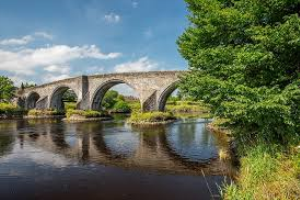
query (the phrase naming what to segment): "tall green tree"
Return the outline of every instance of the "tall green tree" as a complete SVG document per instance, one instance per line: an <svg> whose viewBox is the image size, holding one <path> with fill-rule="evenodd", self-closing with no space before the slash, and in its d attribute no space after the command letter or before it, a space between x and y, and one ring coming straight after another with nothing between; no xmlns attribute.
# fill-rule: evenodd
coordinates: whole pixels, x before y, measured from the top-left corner
<svg viewBox="0 0 300 200"><path fill-rule="evenodd" d="M13 81L9 79L10 78L4 76L0 76L0 101L7 100L7 101L11 99L12 98L14 94L15 88L13 84Z"/></svg>
<svg viewBox="0 0 300 200"><path fill-rule="evenodd" d="M216 115L230 119L229 126L235 130L235 136L257 138L273 142L279 142L283 143L299 138L300 130L300 49L300 20L299 16L300 6L300 0L186 0L188 7L190 25L178 40L179 50L182 56L188 61L190 72L183 78L182 91L197 99L202 98L213 106L213 110Z"/></svg>

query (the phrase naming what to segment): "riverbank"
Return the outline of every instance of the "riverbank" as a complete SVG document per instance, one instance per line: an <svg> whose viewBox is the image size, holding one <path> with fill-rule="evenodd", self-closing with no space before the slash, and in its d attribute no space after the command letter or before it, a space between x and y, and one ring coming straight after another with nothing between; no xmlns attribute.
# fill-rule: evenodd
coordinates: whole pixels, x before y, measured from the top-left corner
<svg viewBox="0 0 300 200"><path fill-rule="evenodd" d="M244 141L242 142L237 142L237 154L240 164L239 171L233 183L228 184L224 184L222 188L222 195L224 200L257 199L265 200L282 199L299 199L300 195L300 147L291 146L285 147L280 145L270 144L254 141L248 142ZM223 125L229 121L225 119L218 119L206 126L210 129L215 132L227 135L232 137L232 131Z"/></svg>
<svg viewBox="0 0 300 200"><path fill-rule="evenodd" d="M226 184L223 189L223 198L226 200L253 199L267 200L280 199L300 199L300 182L299 178L300 172L300 151L295 149L285 150L279 148L278 146L266 144L262 145L261 144L255 147L248 147L244 155L240 158L241 165L239 174L234 183Z"/></svg>
<svg viewBox="0 0 300 200"><path fill-rule="evenodd" d="M66 114L66 118L63 120L70 122L76 122L93 121L103 121L107 120L112 119L111 115L110 115L106 112L100 111L86 110L88 111L80 110L67 110Z"/></svg>

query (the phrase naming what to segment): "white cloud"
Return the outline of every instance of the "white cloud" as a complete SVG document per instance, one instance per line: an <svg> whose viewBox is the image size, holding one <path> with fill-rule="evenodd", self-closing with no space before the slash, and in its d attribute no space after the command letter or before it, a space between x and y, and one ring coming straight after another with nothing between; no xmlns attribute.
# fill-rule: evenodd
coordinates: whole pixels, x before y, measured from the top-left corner
<svg viewBox="0 0 300 200"><path fill-rule="evenodd" d="M53 39L53 35L50 34L46 32L35 32L35 35L46 39L52 40Z"/></svg>
<svg viewBox="0 0 300 200"><path fill-rule="evenodd" d="M114 13L110 13L106 15L104 15L104 20L109 23L116 23L120 22L121 18L120 16Z"/></svg>
<svg viewBox="0 0 300 200"><path fill-rule="evenodd" d="M120 64L115 66L115 71L119 73L126 72L132 72L149 71L158 70L158 63L155 62L151 60L150 61L148 57L143 57L137 60L138 61L133 61Z"/></svg>
<svg viewBox="0 0 300 200"><path fill-rule="evenodd" d="M44 82L51 82L65 79L70 78L70 75L66 74L57 75L51 74L46 74L44 77Z"/></svg>
<svg viewBox="0 0 300 200"><path fill-rule="evenodd" d="M12 45L10 46L17 45L23 45L27 44L35 39L30 35L27 35L21 38L17 38L5 39L0 41L0 45Z"/></svg>
<svg viewBox="0 0 300 200"><path fill-rule="evenodd" d="M61 65L51 65L47 67L46 66L45 71L47 71L53 73L57 73L66 74L70 72L70 68L69 66Z"/></svg>
<svg viewBox="0 0 300 200"><path fill-rule="evenodd" d="M0 45L7 46L16 46L25 45L29 43L34 41L36 38L37 37L42 37L42 38L50 40L54 38L53 37L52 35L45 32L36 32L32 35L27 35L20 38L15 38L5 39L0 41Z"/></svg>
<svg viewBox="0 0 300 200"><path fill-rule="evenodd" d="M87 46L76 46L72 47L65 45L57 45L55 46L50 46L42 48L32 49L28 48L17 51L11 51L0 49L0 70L11 72L18 74L25 74L27 75L34 74L35 69L39 68L40 69L46 68L52 65L64 65L70 61L78 59L88 58L101 59L111 59L119 57L122 54L118 53L111 53L105 54L101 52L99 48L94 45Z"/></svg>

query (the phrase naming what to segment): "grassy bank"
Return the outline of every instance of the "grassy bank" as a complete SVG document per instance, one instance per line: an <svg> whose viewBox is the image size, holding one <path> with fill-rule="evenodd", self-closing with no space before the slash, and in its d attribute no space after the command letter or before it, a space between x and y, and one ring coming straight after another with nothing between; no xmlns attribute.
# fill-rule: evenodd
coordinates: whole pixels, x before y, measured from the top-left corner
<svg viewBox="0 0 300 200"><path fill-rule="evenodd" d="M166 112L150 112L144 113L138 112L133 112L128 120L128 123L135 124L158 124L167 123L176 120L176 118L172 113Z"/></svg>
<svg viewBox="0 0 300 200"><path fill-rule="evenodd" d="M210 106L200 101L195 102L193 101L168 101L166 105L166 111L172 112L175 113L179 112L182 113L191 113L195 112L202 113L209 113L210 111Z"/></svg>
<svg viewBox="0 0 300 200"><path fill-rule="evenodd" d="M73 116L80 116L86 118L93 118L106 117L109 115L105 112L96 111L90 110L85 110L87 111L81 110L74 110L69 109L66 113L66 117L69 119Z"/></svg>
<svg viewBox="0 0 300 200"><path fill-rule="evenodd" d="M300 199L300 182L299 178L300 174L300 154L299 150L289 150L289 151L281 149L277 146L267 145L258 145L258 146L249 148L245 150L246 154L241 159L241 166L239 175L234 183L227 185L223 188L223 198L227 200L238 200L243 199L248 200L257 199L262 200L285 199Z"/></svg>

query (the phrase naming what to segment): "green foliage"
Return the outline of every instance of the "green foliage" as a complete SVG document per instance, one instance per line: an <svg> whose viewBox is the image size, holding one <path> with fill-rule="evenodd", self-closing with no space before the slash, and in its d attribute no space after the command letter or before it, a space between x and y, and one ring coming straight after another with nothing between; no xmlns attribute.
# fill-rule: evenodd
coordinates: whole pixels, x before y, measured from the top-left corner
<svg viewBox="0 0 300 200"><path fill-rule="evenodd" d="M186 0L190 12L189 19L191 24L178 40L179 50L183 57L188 60L190 71L182 80L181 91L196 99L201 99L212 105L212 110L215 115L231 120L226 124L233 129L236 136L262 140L268 142L283 143L299 141L300 127L300 58L300 19L298 15L300 6L300 0L268 0L264 1L250 0Z"/></svg>
<svg viewBox="0 0 300 200"><path fill-rule="evenodd" d="M130 108L132 112L139 112L141 109L141 105L139 101L128 101L127 103Z"/></svg>
<svg viewBox="0 0 300 200"><path fill-rule="evenodd" d="M64 106L65 110L75 110L77 107L76 103L74 102L64 102Z"/></svg>
<svg viewBox="0 0 300 200"><path fill-rule="evenodd" d="M134 112L136 113L132 113L128 121L130 123L135 123L139 124L146 123L166 122L171 121L176 119L176 118L172 113L166 112L146 112L148 113Z"/></svg>
<svg viewBox="0 0 300 200"><path fill-rule="evenodd" d="M105 95L102 102L102 106L105 110L112 109L116 102L117 102L118 92L114 90L109 90Z"/></svg>
<svg viewBox="0 0 300 200"><path fill-rule="evenodd" d="M9 103L0 103L0 114L11 114L15 112L21 111L21 109L16 105Z"/></svg>
<svg viewBox="0 0 300 200"><path fill-rule="evenodd" d="M107 116L107 113L98 111L89 110L83 111L85 110L67 110L67 111L66 115L68 119L69 118L73 115L78 115L88 118L92 118L103 117Z"/></svg>
<svg viewBox="0 0 300 200"><path fill-rule="evenodd" d="M77 97L74 91L69 89L70 90L68 90L63 94L62 99L63 101L68 102L75 102L77 101Z"/></svg>
<svg viewBox="0 0 300 200"><path fill-rule="evenodd" d="M11 100L11 99L13 96L15 89L14 85L13 84L12 80L11 80L8 78L4 76L0 76L0 102L4 100L7 101Z"/></svg>
<svg viewBox="0 0 300 200"><path fill-rule="evenodd" d="M247 200L258 199L264 200L283 199L298 199L300 195L300 183L297 177L299 176L300 172L299 168L300 164L299 155L289 154L286 153L276 147L268 145L261 145L247 150L247 155L241 159L241 167L240 174L235 184L233 183L225 186L223 197L226 200L238 200L243 199Z"/></svg>
<svg viewBox="0 0 300 200"><path fill-rule="evenodd" d="M127 104L128 103L122 100L120 100L113 106L113 110L116 112L122 112L126 113L131 112L131 110L130 106Z"/></svg>
<svg viewBox="0 0 300 200"><path fill-rule="evenodd" d="M199 101L200 102L184 101L177 101L172 104L168 102L166 106L166 110L172 112L176 113L177 112L189 113L193 112L206 113L210 112L210 106L204 103Z"/></svg>
<svg viewBox="0 0 300 200"><path fill-rule="evenodd" d="M24 84L22 81L21 85L21 89L24 89L33 87L38 86L36 84L32 83L25 82Z"/></svg>

